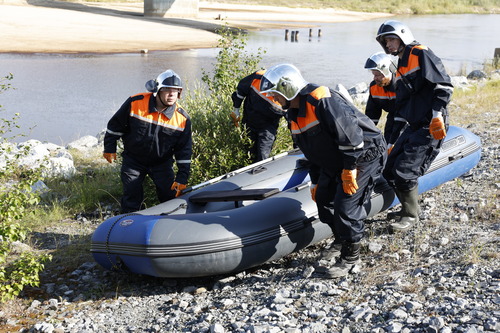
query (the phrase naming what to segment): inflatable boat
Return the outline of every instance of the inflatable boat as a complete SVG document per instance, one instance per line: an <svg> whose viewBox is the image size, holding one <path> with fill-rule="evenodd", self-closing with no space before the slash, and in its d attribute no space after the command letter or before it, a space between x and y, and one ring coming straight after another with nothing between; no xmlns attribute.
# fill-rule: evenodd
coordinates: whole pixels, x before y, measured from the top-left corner
<svg viewBox="0 0 500 333"><path fill-rule="evenodd" d="M91 251L97 263L109 270L121 269L140 274L171 278L208 276L234 273L272 261L333 236L330 227L318 219L316 205L310 197L308 169L308 162L300 151L295 150L262 161L186 189L184 194L172 200L138 212L116 216L104 221L92 235ZM437 186L467 173L479 162L481 153L480 138L465 129L451 126L439 154L426 174L419 179L419 192L429 191ZM393 191L384 180L380 178L366 207L369 218L399 203Z"/></svg>

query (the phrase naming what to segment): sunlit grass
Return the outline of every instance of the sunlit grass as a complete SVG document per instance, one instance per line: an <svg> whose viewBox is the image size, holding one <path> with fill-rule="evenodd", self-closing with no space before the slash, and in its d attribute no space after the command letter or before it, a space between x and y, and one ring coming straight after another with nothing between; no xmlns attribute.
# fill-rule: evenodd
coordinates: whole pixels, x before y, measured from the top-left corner
<svg viewBox="0 0 500 333"><path fill-rule="evenodd" d="M463 90L456 89L452 97L452 101L449 106L451 124L463 127L466 127L472 124L482 125L487 124L490 126L499 126L500 118L500 75L496 79L488 80L471 86L467 89Z"/></svg>
<svg viewBox="0 0 500 333"><path fill-rule="evenodd" d="M292 7L321 8L332 8L355 11L368 12L384 12L396 14L436 14L481 13L500 13L500 4L494 0L478 0L473 2L466 0L445 0L441 1L429 0L422 0L418 1L414 0L352 0L348 1L342 0L310 0L298 1L276 0L210 0L206 2L237 4L262 5Z"/></svg>

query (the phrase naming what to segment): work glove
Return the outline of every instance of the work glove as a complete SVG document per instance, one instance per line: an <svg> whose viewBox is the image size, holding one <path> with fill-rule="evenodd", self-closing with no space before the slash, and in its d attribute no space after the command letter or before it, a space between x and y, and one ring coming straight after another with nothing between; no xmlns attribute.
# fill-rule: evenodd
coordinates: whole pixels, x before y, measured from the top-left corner
<svg viewBox="0 0 500 333"><path fill-rule="evenodd" d="M344 169L342 172L341 177L343 189L344 193L351 195L355 194L358 187L356 180L357 172L357 170L356 169L352 170Z"/></svg>
<svg viewBox="0 0 500 333"><path fill-rule="evenodd" d="M117 157L116 153L108 153L104 152L103 154L103 158L104 158L110 163L111 163L117 159Z"/></svg>
<svg viewBox="0 0 500 333"><path fill-rule="evenodd" d="M175 197L177 197L181 195L182 194L182 190L186 189L186 185L185 184L181 184L177 182L174 182L171 187L171 190L176 191L176 193Z"/></svg>
<svg viewBox="0 0 500 333"><path fill-rule="evenodd" d="M239 127L240 115L239 108L236 108L236 106L232 112L231 112L230 116L233 122L235 127Z"/></svg>
<svg viewBox="0 0 500 333"><path fill-rule="evenodd" d="M433 137L434 139L439 140L444 139L446 135L446 131L443 118L441 112L437 112L433 111L433 117L430 124L429 129L430 133Z"/></svg>
<svg viewBox="0 0 500 333"><path fill-rule="evenodd" d="M316 202L316 198L317 184L311 184L310 188L311 196L312 200Z"/></svg>
<svg viewBox="0 0 500 333"><path fill-rule="evenodd" d="M394 146L393 144L388 144L387 152L388 156L391 152Z"/></svg>

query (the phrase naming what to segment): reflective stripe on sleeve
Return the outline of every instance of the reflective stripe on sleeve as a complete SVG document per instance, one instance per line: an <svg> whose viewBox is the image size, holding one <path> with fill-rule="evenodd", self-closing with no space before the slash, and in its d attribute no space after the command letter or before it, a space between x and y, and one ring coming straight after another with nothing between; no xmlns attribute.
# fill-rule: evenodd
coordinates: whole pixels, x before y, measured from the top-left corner
<svg viewBox="0 0 500 333"><path fill-rule="evenodd" d="M119 136L123 136L124 133L120 132L115 132L108 129L106 129L106 132L113 135Z"/></svg>

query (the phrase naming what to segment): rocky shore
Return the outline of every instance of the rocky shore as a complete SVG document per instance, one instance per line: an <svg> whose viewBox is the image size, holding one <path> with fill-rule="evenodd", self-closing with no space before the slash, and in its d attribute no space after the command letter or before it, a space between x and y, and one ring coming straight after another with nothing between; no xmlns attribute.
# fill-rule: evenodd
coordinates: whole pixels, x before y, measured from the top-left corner
<svg viewBox="0 0 500 333"><path fill-rule="evenodd" d="M78 269L68 271L64 262L57 263L41 274L42 283L39 288L27 288L20 301L4 307L0 314L0 332L288 332L465 332L500 332L500 227L498 195L500 188L500 134L498 117L487 127L471 124L464 126L481 138L483 147L481 161L471 172L422 195L420 201L423 212L421 221L411 231L401 234L390 234L385 212L367 220L367 230L362 249L363 266L359 273L340 279L323 279L313 274L321 253L328 244L328 240L268 264L232 275L187 279L165 279L104 270L89 258ZM40 241L44 247L66 252L77 240L88 242L90 235L104 217L78 216L73 220L63 221Z"/></svg>

